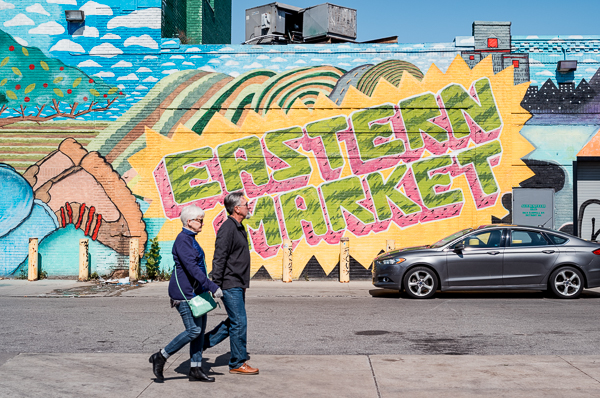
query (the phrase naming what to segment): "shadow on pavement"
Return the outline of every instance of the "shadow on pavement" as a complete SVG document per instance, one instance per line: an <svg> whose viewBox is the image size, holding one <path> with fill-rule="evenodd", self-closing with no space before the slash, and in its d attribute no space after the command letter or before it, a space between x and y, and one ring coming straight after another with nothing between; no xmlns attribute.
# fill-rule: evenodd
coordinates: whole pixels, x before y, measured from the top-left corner
<svg viewBox="0 0 600 398"><path fill-rule="evenodd" d="M518 291L512 290L508 291L497 290L493 291L462 291L442 292L438 291L430 300L443 299L546 299L562 301L571 301L557 298L549 291ZM406 293L388 289L373 289L368 291L373 298L398 299L411 299ZM600 299L600 292L589 290L584 290L579 298L580 300L593 299Z"/></svg>

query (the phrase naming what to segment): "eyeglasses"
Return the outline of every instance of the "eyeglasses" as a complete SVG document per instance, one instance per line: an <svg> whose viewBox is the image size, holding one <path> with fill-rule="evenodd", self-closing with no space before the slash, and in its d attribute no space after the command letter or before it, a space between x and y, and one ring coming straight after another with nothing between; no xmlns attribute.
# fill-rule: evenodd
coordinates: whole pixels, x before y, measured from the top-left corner
<svg viewBox="0 0 600 398"><path fill-rule="evenodd" d="M237 205L240 207L248 207L248 202L247 202L243 205Z"/></svg>
<svg viewBox="0 0 600 398"><path fill-rule="evenodd" d="M204 224L204 220L202 219L192 219L189 221L196 221L200 223L200 225L203 225Z"/></svg>

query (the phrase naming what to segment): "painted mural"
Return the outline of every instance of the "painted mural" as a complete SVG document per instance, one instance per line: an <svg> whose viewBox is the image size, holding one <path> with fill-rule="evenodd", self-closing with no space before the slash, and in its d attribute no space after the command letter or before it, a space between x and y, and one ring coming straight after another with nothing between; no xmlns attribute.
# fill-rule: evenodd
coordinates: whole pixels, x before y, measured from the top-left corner
<svg viewBox="0 0 600 398"><path fill-rule="evenodd" d="M481 37L457 37L452 43L258 46L186 46L173 39L160 39L160 9L150 1L128 4L59 0L42 4L0 2L7 17L0 30L0 188L0 275L14 275L26 266L28 237L39 237L42 268L51 275L77 275L79 238L90 239L92 272L104 274L127 264L129 237L139 237L143 248L149 239L159 237L163 270L172 267L170 250L181 225L178 218L183 206L193 203L205 209L209 221L199 239L210 260L216 232L226 216L221 200L227 193L243 189L249 199L252 217L246 221L252 252L252 274L256 277L280 278L283 239L293 240L294 277L336 277L340 238L349 237L354 275L368 276L369 264L391 238L401 247L429 243L461 228L494 222L512 222L512 187L555 188L555 229L577 233L573 225L574 162L578 155L597 156L592 144L600 128L600 37L512 37L512 43L492 42L495 50L478 48ZM568 53L584 66L568 76L555 71L557 57ZM59 18L65 9L85 9L86 22L74 27ZM597 222L592 216L577 220L584 225Z"/></svg>

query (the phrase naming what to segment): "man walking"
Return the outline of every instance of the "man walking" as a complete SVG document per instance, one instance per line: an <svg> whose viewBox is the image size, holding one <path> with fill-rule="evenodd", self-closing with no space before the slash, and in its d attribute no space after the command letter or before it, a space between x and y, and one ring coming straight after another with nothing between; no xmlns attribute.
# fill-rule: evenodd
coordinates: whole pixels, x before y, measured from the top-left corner
<svg viewBox="0 0 600 398"><path fill-rule="evenodd" d="M249 287L250 277L250 255L246 230L241 222L248 217L248 203L242 192L234 192L227 195L224 199L224 205L229 215L219 229L216 237L212 273L212 279L223 291L223 304L229 317L204 336L204 349L212 347L229 337L231 355L229 363L230 373L237 374L259 374L259 369L248 366L246 349L247 323L245 304L245 290Z"/></svg>

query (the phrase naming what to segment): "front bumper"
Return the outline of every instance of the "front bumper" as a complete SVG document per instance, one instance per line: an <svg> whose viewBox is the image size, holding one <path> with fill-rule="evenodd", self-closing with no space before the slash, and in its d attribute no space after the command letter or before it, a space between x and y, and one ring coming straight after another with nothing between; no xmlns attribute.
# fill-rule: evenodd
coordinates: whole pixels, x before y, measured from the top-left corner
<svg viewBox="0 0 600 398"><path fill-rule="evenodd" d="M400 264L385 265L378 261L374 261L372 267L372 281L373 285L377 287L398 290L400 290L401 283L401 279Z"/></svg>

